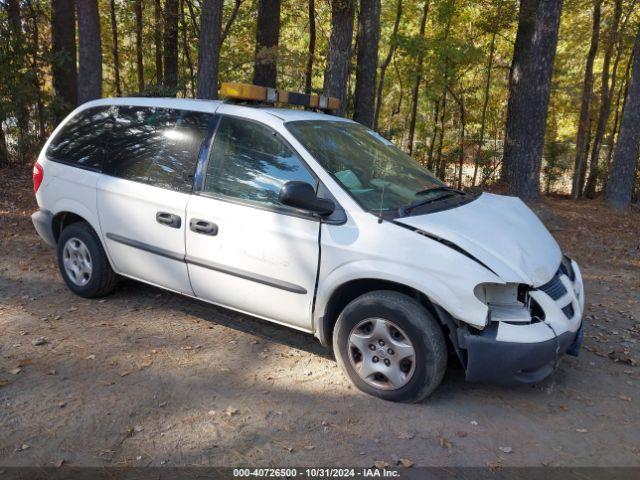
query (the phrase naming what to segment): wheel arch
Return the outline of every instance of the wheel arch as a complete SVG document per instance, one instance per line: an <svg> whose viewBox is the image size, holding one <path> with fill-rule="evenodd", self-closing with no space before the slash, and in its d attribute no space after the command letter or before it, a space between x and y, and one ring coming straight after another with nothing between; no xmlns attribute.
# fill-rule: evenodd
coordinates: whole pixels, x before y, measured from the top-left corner
<svg viewBox="0 0 640 480"><path fill-rule="evenodd" d="M53 210L52 229L55 240L57 241L63 229L67 226L73 223L82 222L88 223L101 240L99 224L97 217L88 207L81 203L70 199L63 199L56 203Z"/></svg>
<svg viewBox="0 0 640 480"><path fill-rule="evenodd" d="M449 315L443 315L447 312L436 304L422 291L406 284L386 279L371 277L350 280L336 287L330 295L324 309L324 313L317 320L315 335L323 346L331 346L333 331L340 312L353 300L362 295L377 290L395 291L406 295L416 300L438 320L446 337L451 337L451 331L458 323Z"/></svg>

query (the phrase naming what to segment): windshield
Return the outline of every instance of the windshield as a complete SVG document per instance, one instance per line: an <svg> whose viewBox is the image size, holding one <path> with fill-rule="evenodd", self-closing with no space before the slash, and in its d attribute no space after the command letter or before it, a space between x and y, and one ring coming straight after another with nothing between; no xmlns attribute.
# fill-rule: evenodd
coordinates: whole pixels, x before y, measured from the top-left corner
<svg viewBox="0 0 640 480"><path fill-rule="evenodd" d="M380 215L387 213L392 216L401 215L405 209L461 193L449 189L429 171L377 133L359 124L340 121L322 121L297 121L285 123L288 129L329 173L333 175L363 208Z"/></svg>

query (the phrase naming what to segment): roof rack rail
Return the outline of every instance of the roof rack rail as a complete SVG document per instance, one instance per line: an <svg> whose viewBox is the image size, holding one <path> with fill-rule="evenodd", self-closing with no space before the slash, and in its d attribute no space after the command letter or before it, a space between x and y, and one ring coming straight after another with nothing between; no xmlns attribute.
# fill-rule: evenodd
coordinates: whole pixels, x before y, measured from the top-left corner
<svg viewBox="0 0 640 480"><path fill-rule="evenodd" d="M338 110L340 103L337 98L323 95L292 92L250 84L227 82L223 82L220 87L219 92L220 96L239 100L261 102L272 104L278 103L305 107L327 111L334 111Z"/></svg>

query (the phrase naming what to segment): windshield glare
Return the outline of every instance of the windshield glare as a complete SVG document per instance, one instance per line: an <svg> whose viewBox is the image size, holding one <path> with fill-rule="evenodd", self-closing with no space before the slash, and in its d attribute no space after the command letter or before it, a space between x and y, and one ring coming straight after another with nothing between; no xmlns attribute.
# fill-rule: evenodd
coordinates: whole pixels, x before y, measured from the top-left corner
<svg viewBox="0 0 640 480"><path fill-rule="evenodd" d="M445 185L429 171L377 133L359 124L337 121L323 121L297 121L285 123L288 129L329 173L354 197L362 207L377 214L393 211L395 213L399 208L421 200L428 200L431 196L436 197L443 195L443 191L425 192L427 190Z"/></svg>

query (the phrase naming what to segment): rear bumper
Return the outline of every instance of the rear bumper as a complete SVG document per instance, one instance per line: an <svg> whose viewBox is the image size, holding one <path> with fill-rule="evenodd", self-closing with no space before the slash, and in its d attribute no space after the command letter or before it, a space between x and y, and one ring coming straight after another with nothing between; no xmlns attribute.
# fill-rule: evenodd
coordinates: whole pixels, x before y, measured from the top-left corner
<svg viewBox="0 0 640 480"><path fill-rule="evenodd" d="M470 381L484 381L503 384L527 384L539 382L553 372L563 354L577 356L583 339L584 288L580 270L575 261L571 261L571 273L560 269L554 278L554 290L547 288L548 284L530 291L530 296L539 306L544 313L544 318L522 324L496 321L491 323L482 331L477 334L465 333L462 340L466 351L466 378Z"/></svg>
<svg viewBox="0 0 640 480"><path fill-rule="evenodd" d="M40 237L50 246L55 247L57 243L53 231L53 214L47 210L39 210L34 213L31 216L32 221L35 228Z"/></svg>

